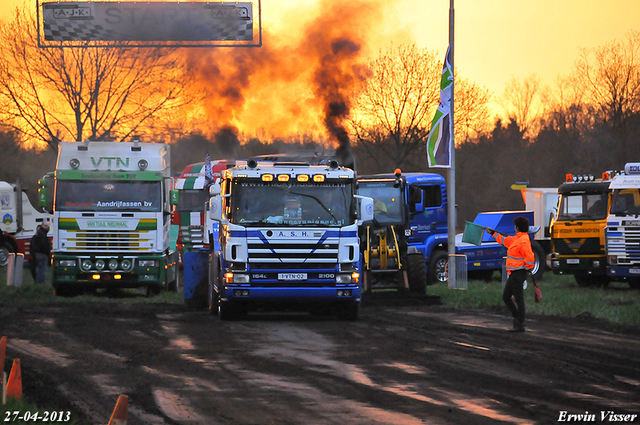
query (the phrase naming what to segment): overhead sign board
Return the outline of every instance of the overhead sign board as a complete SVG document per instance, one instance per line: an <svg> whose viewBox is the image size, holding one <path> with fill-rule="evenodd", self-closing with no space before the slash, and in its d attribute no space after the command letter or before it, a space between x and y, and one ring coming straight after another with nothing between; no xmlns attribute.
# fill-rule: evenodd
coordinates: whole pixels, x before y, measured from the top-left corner
<svg viewBox="0 0 640 425"><path fill-rule="evenodd" d="M252 41L254 37L253 6L251 2L181 2L81 2L66 1L62 2L43 2L42 9L44 40L56 42L79 41L190 42L225 41Z"/></svg>

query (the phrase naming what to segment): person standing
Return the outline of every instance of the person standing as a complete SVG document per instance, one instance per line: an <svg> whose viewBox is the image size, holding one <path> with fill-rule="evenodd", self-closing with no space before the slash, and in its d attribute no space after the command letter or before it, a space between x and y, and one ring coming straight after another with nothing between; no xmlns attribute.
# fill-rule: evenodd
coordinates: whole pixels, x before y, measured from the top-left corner
<svg viewBox="0 0 640 425"><path fill-rule="evenodd" d="M45 282L51 255L51 245L47 235L50 226L48 221L44 221L38 228L36 234L31 238L30 251L33 259L35 259L36 269L35 284L44 284Z"/></svg>
<svg viewBox="0 0 640 425"><path fill-rule="evenodd" d="M532 250L530 238L528 233L529 227L529 220L525 217L519 216L514 219L514 223L516 234L515 236L506 236L501 234L490 228L485 229L497 242L507 248L507 254L506 269L509 276L504 289L502 297L513 316L513 328L509 330L512 332L525 332L525 322L524 282L535 266L535 257Z"/></svg>

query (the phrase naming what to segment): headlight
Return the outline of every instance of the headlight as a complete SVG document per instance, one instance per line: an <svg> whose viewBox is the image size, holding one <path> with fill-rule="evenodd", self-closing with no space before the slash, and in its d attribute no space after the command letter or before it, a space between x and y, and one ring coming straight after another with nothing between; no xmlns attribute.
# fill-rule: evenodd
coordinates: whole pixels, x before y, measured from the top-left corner
<svg viewBox="0 0 640 425"><path fill-rule="evenodd" d="M138 262L138 266L143 267L158 267L159 263L158 260L154 260L138 259L137 262Z"/></svg>
<svg viewBox="0 0 640 425"><path fill-rule="evenodd" d="M108 261L108 266L110 270L115 271L118 267L118 262L116 259L112 259Z"/></svg>
<svg viewBox="0 0 640 425"><path fill-rule="evenodd" d="M83 259L85 260L82 260L81 265L82 270L87 271L91 269L92 265L92 264L91 260L87 259Z"/></svg>
<svg viewBox="0 0 640 425"><path fill-rule="evenodd" d="M99 260L97 260L95 264L97 270L102 271L105 267L105 261L101 259Z"/></svg>
<svg viewBox="0 0 640 425"><path fill-rule="evenodd" d="M339 284L348 284L353 283L353 279L351 274L338 274L336 277L336 283Z"/></svg>
<svg viewBox="0 0 640 425"><path fill-rule="evenodd" d="M248 283L250 282L249 275L247 274L242 274L234 273L233 276L233 283Z"/></svg>
<svg viewBox="0 0 640 425"><path fill-rule="evenodd" d="M132 268L132 261L128 259L124 259L121 263L121 266L124 271L130 271Z"/></svg>
<svg viewBox="0 0 640 425"><path fill-rule="evenodd" d="M76 260L60 260L59 262L59 266L64 267L75 267L76 265Z"/></svg>

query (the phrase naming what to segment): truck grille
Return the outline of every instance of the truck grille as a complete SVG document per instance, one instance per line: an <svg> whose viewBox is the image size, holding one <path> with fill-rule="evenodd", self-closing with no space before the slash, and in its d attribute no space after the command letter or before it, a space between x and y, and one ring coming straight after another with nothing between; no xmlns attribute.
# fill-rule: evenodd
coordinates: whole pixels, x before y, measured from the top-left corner
<svg viewBox="0 0 640 425"><path fill-rule="evenodd" d="M180 227L181 237L182 243L187 244L204 244L204 226L198 225L181 225Z"/></svg>
<svg viewBox="0 0 640 425"><path fill-rule="evenodd" d="M562 239L553 239L554 249L559 255L574 255L578 254L589 255L604 255L604 247L600 245L600 238L562 238Z"/></svg>
<svg viewBox="0 0 640 425"><path fill-rule="evenodd" d="M614 236L617 240L621 235L623 243L608 242L608 254L617 256L617 260L618 264L636 264L640 263L640 227L619 227L616 232L610 232L609 237Z"/></svg>
<svg viewBox="0 0 640 425"><path fill-rule="evenodd" d="M338 244L336 239L332 241L326 240L321 243L313 242L306 243L302 241L298 243L293 244L289 241L285 240L279 243L275 240L268 243L249 241L248 248L248 259L252 271L262 270L285 269L297 270L301 269L314 270L335 270L338 260Z"/></svg>
<svg viewBox="0 0 640 425"><path fill-rule="evenodd" d="M60 230L61 249L69 251L98 251L102 252L107 251L155 251L154 245L155 235L156 232L135 230L136 231L122 230L106 232L102 230Z"/></svg>

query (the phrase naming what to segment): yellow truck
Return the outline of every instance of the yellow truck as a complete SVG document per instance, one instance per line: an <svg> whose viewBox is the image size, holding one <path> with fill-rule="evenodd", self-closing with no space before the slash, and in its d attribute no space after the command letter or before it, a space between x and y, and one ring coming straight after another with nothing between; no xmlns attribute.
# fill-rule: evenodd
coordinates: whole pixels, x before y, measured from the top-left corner
<svg viewBox="0 0 640 425"><path fill-rule="evenodd" d="M601 178L597 179L592 175L567 174L566 181L557 189L560 196L558 211L554 221L551 225L551 237L552 243L551 266L554 274L573 274L578 286L587 286L594 285L601 286L609 284L607 273L607 258L605 252L605 241L604 230L607 224L607 218L611 202L611 192L609 188L613 172L604 172Z"/></svg>

